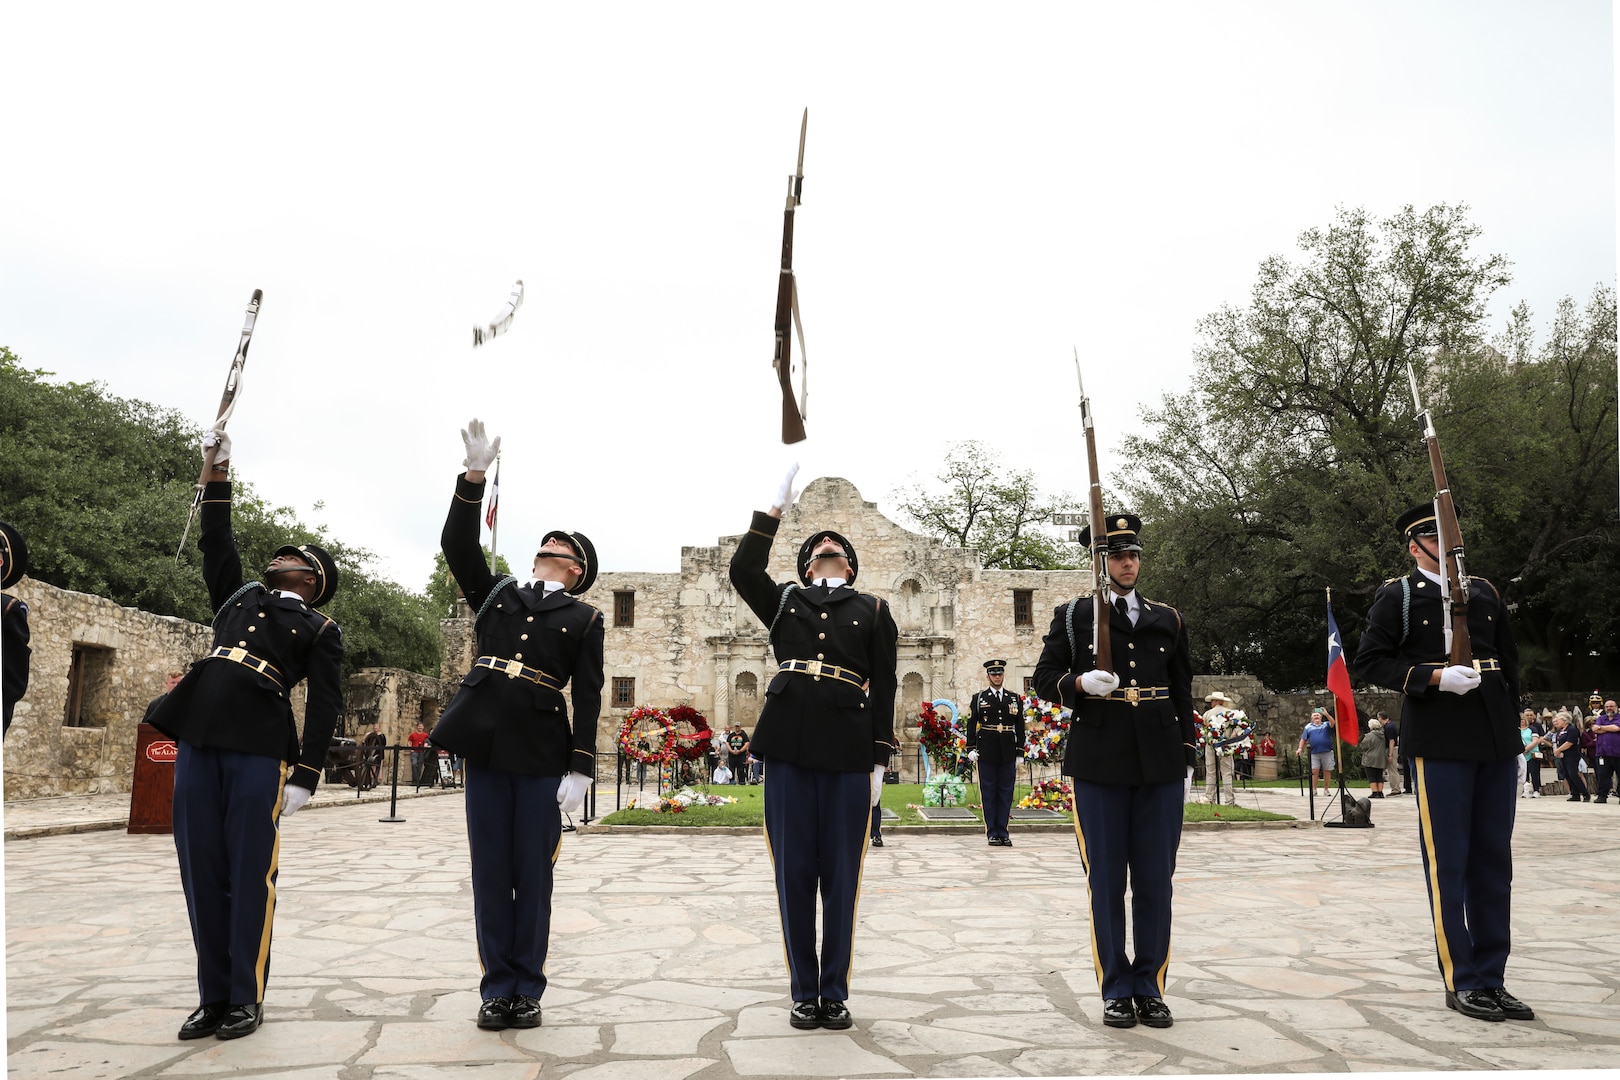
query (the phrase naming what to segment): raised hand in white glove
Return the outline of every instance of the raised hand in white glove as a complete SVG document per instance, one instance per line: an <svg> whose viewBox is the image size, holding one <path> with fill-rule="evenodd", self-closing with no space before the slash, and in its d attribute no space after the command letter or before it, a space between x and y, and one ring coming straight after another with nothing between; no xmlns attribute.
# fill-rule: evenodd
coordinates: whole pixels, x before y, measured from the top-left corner
<svg viewBox="0 0 1620 1080"><path fill-rule="evenodd" d="M871 807L877 807L880 801L886 768L882 765L874 765L872 774Z"/></svg>
<svg viewBox="0 0 1620 1080"><path fill-rule="evenodd" d="M308 802L312 794L309 789L296 785L289 784L284 787L281 816L286 817L295 813Z"/></svg>
<svg viewBox="0 0 1620 1080"><path fill-rule="evenodd" d="M976 763L979 757L978 751L975 748L969 751L967 757L970 762Z"/></svg>
<svg viewBox="0 0 1620 1080"><path fill-rule="evenodd" d="M571 814L580 809L592 781L590 776L576 772L571 772L560 780L557 796L558 805L562 812Z"/></svg>
<svg viewBox="0 0 1620 1080"><path fill-rule="evenodd" d="M1082 674L1078 680L1083 691L1087 694L1093 696L1105 696L1118 688L1120 680L1116 674L1098 669L1094 669Z"/></svg>
<svg viewBox="0 0 1620 1080"><path fill-rule="evenodd" d="M1454 665L1442 668L1439 685L1440 691L1461 695L1465 694L1477 688L1481 681L1481 674L1471 666Z"/></svg>
<svg viewBox="0 0 1620 1080"><path fill-rule="evenodd" d="M793 503L796 499L799 492L793 487L793 481L800 466L796 461L789 469L771 503L771 509L780 510Z"/></svg>
<svg viewBox="0 0 1620 1080"><path fill-rule="evenodd" d="M229 461L231 456L231 440L227 432L210 428L203 433L201 444L205 457L208 450L212 447L218 447L214 459L214 465L222 465Z"/></svg>
<svg viewBox="0 0 1620 1080"><path fill-rule="evenodd" d="M463 463L468 471L485 472L494 461L500 450L500 436L496 436L492 443L487 437L483 422L475 418L470 421L467 429L462 429L461 434L466 450L466 456Z"/></svg>

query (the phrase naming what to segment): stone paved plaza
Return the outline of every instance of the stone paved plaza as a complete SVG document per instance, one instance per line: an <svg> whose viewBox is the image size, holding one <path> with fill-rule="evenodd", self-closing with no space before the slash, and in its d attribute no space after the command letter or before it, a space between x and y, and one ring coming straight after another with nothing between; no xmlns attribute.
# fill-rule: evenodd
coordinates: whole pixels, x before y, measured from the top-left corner
<svg viewBox="0 0 1620 1080"><path fill-rule="evenodd" d="M1168 995L1177 1023L1168 1030L1102 1028L1073 832L1017 832L1013 849L986 849L979 834L893 831L866 859L848 1032L795 1032L786 1024L788 998L767 853L758 833L570 833L562 845L543 1028L490 1034L473 1026L477 981L462 800L456 793L401 802L405 824L378 823L387 806L332 795L285 823L273 961L263 1029L242 1041L177 1042L174 1030L195 1003L194 962L171 838L109 831L19 837L5 843L8 1057L11 1078L275 1076L306 1080L510 1080L544 1076L665 1080L814 1076L999 1076L1613 1068L1620 1060L1620 806L1523 801L1516 834L1515 941L1508 986L1539 1011L1538 1022L1482 1024L1444 1009L1419 865L1412 798L1375 802L1377 829L1190 828L1182 842ZM70 815L64 806L13 804L5 809L11 833L42 817ZM1297 792L1244 793L1244 802L1305 816Z"/></svg>

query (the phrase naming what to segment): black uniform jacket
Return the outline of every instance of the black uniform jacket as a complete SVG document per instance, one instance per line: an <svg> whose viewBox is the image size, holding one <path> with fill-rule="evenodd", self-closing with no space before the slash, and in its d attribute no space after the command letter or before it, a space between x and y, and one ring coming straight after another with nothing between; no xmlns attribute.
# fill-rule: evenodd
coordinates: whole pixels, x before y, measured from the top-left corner
<svg viewBox="0 0 1620 1080"><path fill-rule="evenodd" d="M3 729L9 729L15 704L26 692L29 677L30 649L30 636L27 618L28 608L25 602L9 595L0 594L0 666L3 670L3 677L0 681L0 702L3 706Z"/></svg>
<svg viewBox="0 0 1620 1080"><path fill-rule="evenodd" d="M769 631L776 661L818 661L853 670L855 682L791 671L779 671L771 680L751 744L751 753L767 762L777 760L805 768L842 772L871 771L875 765L886 765L895 743L893 718L897 686L897 629L886 602L850 588L794 587L783 604L783 592L790 584L773 582L765 569L780 520L757 511L730 564L730 580L742 598ZM869 680L869 694L856 684Z"/></svg>
<svg viewBox="0 0 1620 1080"><path fill-rule="evenodd" d="M1003 688L1002 700L998 702L994 688L985 688L971 698L965 736L968 749L978 749L980 764L996 764L1021 761L1026 736L1022 697ZM986 724L997 726L1014 726L1015 731L981 731L980 726Z"/></svg>
<svg viewBox="0 0 1620 1080"><path fill-rule="evenodd" d="M162 732L194 745L264 755L296 763L287 782L315 791L342 703L342 638L338 625L297 598L278 595L256 581L245 584L231 524L231 483L217 480L206 485L201 510L203 570L215 609L213 646L238 648L274 667L274 674L263 673L226 658L207 658L196 664L151 713L148 720ZM288 695L293 686L308 677L302 748Z"/></svg>
<svg viewBox="0 0 1620 1080"><path fill-rule="evenodd" d="M1063 773L1098 784L1131 785L1182 781L1193 758L1196 741L1188 635L1177 610L1139 596L1139 620L1133 629L1128 618L1109 608L1113 663L1122 691L1131 688L1168 688L1170 696L1137 702L1090 697L1078 686L1078 676L1096 666L1091 647L1094 604L1087 596L1074 605L1074 633L1078 656L1071 652L1066 624L1067 603L1057 607L1034 674L1036 695L1072 708L1073 716L1065 751Z"/></svg>
<svg viewBox="0 0 1620 1080"><path fill-rule="evenodd" d="M1415 568L1409 578L1410 602L1403 641L1403 590L1401 578L1386 582L1375 595L1354 659L1359 678L1404 693L1400 725L1401 754L1408 757L1430 757L1441 760L1496 761L1524 753L1518 723L1519 672L1517 647L1506 609L1495 586L1481 577L1470 578L1468 621L1472 655L1477 661L1497 660L1500 671L1482 671L1479 688L1463 696L1445 692L1429 682L1434 671L1448 664L1444 640L1444 614L1440 588Z"/></svg>
<svg viewBox="0 0 1620 1080"><path fill-rule="evenodd" d="M498 579L485 563L479 539L484 482L473 483L460 476L440 541L450 569L475 614L477 654L513 660L551 676L559 687L569 684L573 709L572 722L562 691L486 667L473 666L430 735L432 742L474 763L525 775L561 776L572 771L594 776L595 741L604 681L604 625L599 610L559 589L544 595L508 576Z"/></svg>

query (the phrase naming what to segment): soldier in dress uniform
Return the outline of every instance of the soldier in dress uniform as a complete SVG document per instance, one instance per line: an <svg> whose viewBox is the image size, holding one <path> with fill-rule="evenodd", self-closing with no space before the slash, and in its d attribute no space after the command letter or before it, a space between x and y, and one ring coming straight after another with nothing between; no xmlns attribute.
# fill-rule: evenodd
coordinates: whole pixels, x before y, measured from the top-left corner
<svg viewBox="0 0 1620 1080"><path fill-rule="evenodd" d="M1179 611L1140 596L1135 589L1141 563L1140 518L1128 513L1107 517L1107 570L1111 584L1109 628L1115 674L1097 669L1092 648L1093 602L1086 596L1057 607L1035 673L1036 694L1073 709L1062 771L1074 779L1075 827L1089 892L1094 959L1107 1027L1170 1027L1173 1017L1163 999L1171 935L1171 884L1181 832L1185 785L1194 765L1196 744L1188 635ZM1125 896L1130 885L1134 959L1127 956L1125 942ZM1090 526L1079 542L1090 545Z"/></svg>
<svg viewBox="0 0 1620 1080"><path fill-rule="evenodd" d="M318 611L334 594L339 572L329 553L315 544L278 547L261 581L245 581L231 522L230 442L227 436L209 431L203 447L220 446L201 504L199 547L214 614L214 646L153 709L148 720L179 744L174 776L173 832L198 961L199 1007L181 1024L179 1039L236 1038L251 1034L262 1023L279 857L279 820L303 807L318 785L341 705L343 644L339 626ZM302 742L288 697L294 685L308 677Z"/></svg>
<svg viewBox="0 0 1620 1080"><path fill-rule="evenodd" d="M1470 577L1466 614L1474 665L1451 666L1447 656L1442 595L1447 589L1441 565L1434 505L1425 503L1402 514L1395 524L1417 566L1408 577L1387 581L1376 593L1355 657L1356 672L1367 681L1405 693L1400 720L1402 748L1417 781L1421 849L1435 931L1438 962L1450 1008L1480 1020L1534 1019L1533 1010L1504 989L1504 969L1510 949L1511 845L1517 797L1517 759L1524 749L1518 726L1518 654L1507 608L1494 585L1479 576Z"/></svg>
<svg viewBox="0 0 1620 1080"><path fill-rule="evenodd" d="M598 609L577 599L595 580L598 569L595 548L583 534L554 530L543 535L528 585L490 572L479 542L485 472L499 451L500 438L490 441L476 418L462 434L467 454L440 540L449 568L474 612L478 656L431 734L431 742L461 757L463 764L477 944L483 972L477 1025L487 1030L540 1027L555 863L561 847L562 814L578 811L594 778L595 738L604 680L604 624ZM573 716L563 695L565 685L570 689Z"/></svg>
<svg viewBox="0 0 1620 1080"><path fill-rule="evenodd" d="M9 730L15 704L26 692L31 651L27 603L18 598L0 592L0 703L3 707L3 732ZM28 567L27 548L21 534L9 524L0 523L0 589L9 589L25 575Z"/></svg>
<svg viewBox="0 0 1620 1080"><path fill-rule="evenodd" d="M1003 689L1006 660L994 659L983 663L990 686L971 698L965 736L969 760L978 765L988 846L1013 846L1008 829L1017 764L1022 759L1025 737L1022 696Z"/></svg>
<svg viewBox="0 0 1620 1080"><path fill-rule="evenodd" d="M853 1022L847 1006L856 905L872 807L879 801L884 770L895 745L893 719L897 680L897 629L886 602L852 589L858 569L857 552L846 538L826 528L813 533L798 549L798 582L774 583L766 569L783 508L793 501L793 466L768 512L756 512L730 564L730 581L767 630L780 669L772 679L751 741L752 752L764 761L765 834L773 862L793 1002L789 1019L794 1028L848 1029ZM822 950L817 963L816 896L822 896Z"/></svg>

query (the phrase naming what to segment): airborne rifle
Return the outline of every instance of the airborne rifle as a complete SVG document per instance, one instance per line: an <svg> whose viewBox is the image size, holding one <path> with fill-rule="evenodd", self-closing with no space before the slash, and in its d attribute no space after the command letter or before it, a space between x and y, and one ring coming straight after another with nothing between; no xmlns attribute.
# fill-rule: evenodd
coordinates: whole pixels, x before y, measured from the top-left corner
<svg viewBox="0 0 1620 1080"><path fill-rule="evenodd" d="M1467 615L1469 584L1462 537L1431 413L1421 403L1415 372L1409 360L1407 365L1415 412L1421 423L1436 490L1434 504L1439 560L1446 587L1442 592L1444 611L1444 635L1450 664L1454 666L1474 666Z"/></svg>
<svg viewBox="0 0 1620 1080"><path fill-rule="evenodd" d="M255 289L252 293L237 348L231 363L216 419L211 427L216 431L222 431L233 411L240 384L240 380L262 298L262 290ZM206 449L202 468L195 486L194 496L180 543L176 553L176 564L180 559L191 527L197 516L218 450L214 445Z"/></svg>
<svg viewBox="0 0 1620 1080"><path fill-rule="evenodd" d="M775 316L775 350L773 362L782 394L782 440L785 445L802 441L807 437L803 422L807 405L807 358L799 313L795 277L792 264L795 211L801 200L803 180L803 163L808 111L807 107L803 114L796 172L789 177L784 219L778 291ZM800 395L796 401L793 393L791 375L791 334L796 326L798 332L801 355L800 363L801 381Z"/></svg>
<svg viewBox="0 0 1620 1080"><path fill-rule="evenodd" d="M1088 397L1085 393L1076 346L1075 363L1080 396L1079 405L1081 412L1088 460L1089 484L1088 522L1090 527L1093 580L1093 635L1092 646L1095 669L1112 673L1109 593L1110 583L1107 567L1107 528L1104 513L1093 417Z"/></svg>

